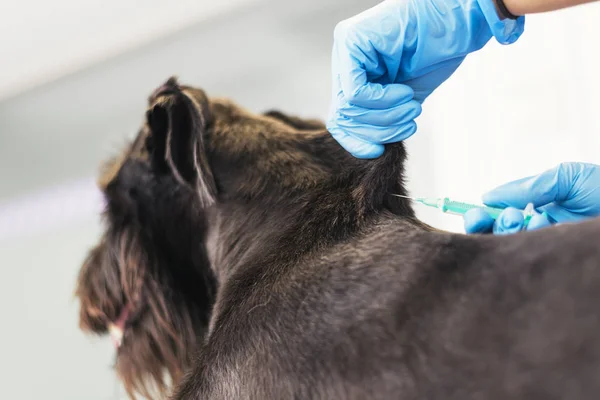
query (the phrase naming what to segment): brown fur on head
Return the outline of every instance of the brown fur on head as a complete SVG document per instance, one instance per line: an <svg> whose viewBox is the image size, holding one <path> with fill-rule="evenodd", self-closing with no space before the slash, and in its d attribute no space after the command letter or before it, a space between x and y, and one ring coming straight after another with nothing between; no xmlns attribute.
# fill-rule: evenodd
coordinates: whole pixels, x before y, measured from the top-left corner
<svg viewBox="0 0 600 400"><path fill-rule="evenodd" d="M126 320L122 342L117 354L116 368L130 395L137 391L148 396L156 389L165 391L165 371L177 383L205 336L217 288L229 272L227 264L239 262L253 252L268 253L268 249L253 249L262 240L238 233L237 225L231 225L227 240L215 243L215 218L214 208L224 204L239 204L230 211L239 214L235 222L259 233L261 224L273 223L297 236L288 243L299 255L313 238L323 238L308 231L318 228L323 235L345 235L375 210L384 209L411 217L413 212L406 202L385 193L405 194L402 181L403 164L389 160L404 160L403 145L390 146L382 158L370 161L354 159L338 146L319 121L306 121L273 111L262 115L251 114L227 100L208 99L202 90L180 85L172 78L151 95L144 125L133 144L105 168L99 184L107 200L106 230L98 246L92 250L80 273L77 294L81 302L80 325L83 330L100 334L106 333L110 325ZM319 227L302 225L305 212L320 221ZM212 227L212 236L205 233Z"/></svg>

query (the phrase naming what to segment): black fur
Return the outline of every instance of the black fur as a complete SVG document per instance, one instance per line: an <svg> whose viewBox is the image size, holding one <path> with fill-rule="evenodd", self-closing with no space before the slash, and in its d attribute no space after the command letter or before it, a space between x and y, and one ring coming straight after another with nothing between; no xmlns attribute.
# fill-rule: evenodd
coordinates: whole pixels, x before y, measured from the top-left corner
<svg viewBox="0 0 600 400"><path fill-rule="evenodd" d="M169 185L152 192L156 199L139 197L122 207L136 209L146 204L148 222L128 222L141 227L139 235L163 235L140 245L153 261L159 251L179 258L154 262L169 279L157 278L169 293L183 297L178 311L196 322L198 342L191 368L174 392L172 399L596 399L600 390L600 250L598 246L600 220L503 237L469 236L438 232L417 221L408 202L389 193L406 194L402 179L406 154L402 144L388 145L385 154L377 160L358 160L345 153L319 124L273 112L255 116L227 101L208 100L202 91L179 85L173 80L152 96L144 135L151 144L148 157L122 163L113 181L119 182L128 175L129 188L155 188L154 181L163 179ZM204 313L211 312L208 327L204 326L193 304L205 305ZM125 227L109 217L109 233ZM190 152L197 152L193 162L178 163L173 153L188 161ZM177 149L167 152L169 134ZM158 200L167 192L172 200L168 204ZM154 123L157 111L166 123ZM181 290L182 279L193 285ZM175 277L177 267L188 275ZM106 189L108 198L120 197ZM213 278L216 283L216 295L211 291ZM180 124L182 118L195 124Z"/></svg>

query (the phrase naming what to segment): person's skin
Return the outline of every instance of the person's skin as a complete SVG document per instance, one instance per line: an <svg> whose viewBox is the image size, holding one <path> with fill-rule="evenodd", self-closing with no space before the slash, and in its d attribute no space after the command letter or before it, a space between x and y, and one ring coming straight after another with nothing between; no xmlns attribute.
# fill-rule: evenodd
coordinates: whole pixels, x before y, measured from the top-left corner
<svg viewBox="0 0 600 400"><path fill-rule="evenodd" d="M504 0L504 3L507 9L514 15L521 16L529 14L539 13L558 10L582 4L594 2L598 0Z"/></svg>

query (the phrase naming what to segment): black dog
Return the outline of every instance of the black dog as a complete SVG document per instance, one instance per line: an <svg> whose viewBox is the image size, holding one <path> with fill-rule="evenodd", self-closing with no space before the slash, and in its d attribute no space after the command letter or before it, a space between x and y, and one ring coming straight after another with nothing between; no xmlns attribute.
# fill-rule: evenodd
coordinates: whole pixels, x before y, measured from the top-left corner
<svg viewBox="0 0 600 400"><path fill-rule="evenodd" d="M416 220L409 202L389 194L407 194L402 181L405 152L402 144L388 145L384 156L372 161L352 158L333 141L320 122L303 120L275 112L255 116L229 102L207 98L201 90L179 85L173 78L151 95L146 124L124 156L108 164L100 184L108 200L106 233L81 270L77 293L81 301L81 327L100 334L110 329L119 345L116 368L131 395L138 391L149 397L167 393L166 371L176 386L173 399L597 399L600 392L600 220L506 237L468 236L437 232Z"/></svg>

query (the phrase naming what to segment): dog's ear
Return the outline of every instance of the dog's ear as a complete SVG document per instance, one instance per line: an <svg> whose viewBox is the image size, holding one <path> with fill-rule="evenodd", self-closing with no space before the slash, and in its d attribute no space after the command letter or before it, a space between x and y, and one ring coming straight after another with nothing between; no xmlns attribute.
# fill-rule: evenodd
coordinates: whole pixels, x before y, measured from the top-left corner
<svg viewBox="0 0 600 400"><path fill-rule="evenodd" d="M166 162L175 177L180 183L190 186L198 191L202 206L208 206L214 202L216 194L216 187L213 175L208 162L204 144L204 135L210 120L208 116L210 112L206 98L196 98L179 88L175 80L169 80L166 84L157 89L151 98L151 105L146 115L148 125L150 129L153 146L152 160L158 164Z"/></svg>

